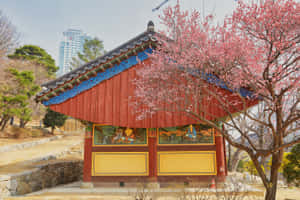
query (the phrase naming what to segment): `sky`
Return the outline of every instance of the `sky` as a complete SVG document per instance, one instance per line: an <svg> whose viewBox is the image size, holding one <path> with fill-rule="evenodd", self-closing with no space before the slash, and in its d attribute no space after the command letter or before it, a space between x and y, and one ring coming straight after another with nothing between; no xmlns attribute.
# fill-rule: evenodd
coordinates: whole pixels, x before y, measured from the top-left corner
<svg viewBox="0 0 300 200"><path fill-rule="evenodd" d="M156 30L162 28L158 16L166 6L170 6L175 4L177 0L170 0L157 11L153 12L151 10L161 4L165 0L0 0L0 9L9 19L13 23L20 35L20 45L29 44L37 45L44 49L56 60L58 66L58 60L59 44L62 39L62 33L69 28L81 29L85 33L92 37L97 37L103 41L106 50L110 50L118 46L146 30L147 24L150 19L154 22ZM184 10L190 10L195 9L205 14L213 13L217 21L221 22L225 15L230 14L237 4L236 0L179 0L179 1Z"/></svg>

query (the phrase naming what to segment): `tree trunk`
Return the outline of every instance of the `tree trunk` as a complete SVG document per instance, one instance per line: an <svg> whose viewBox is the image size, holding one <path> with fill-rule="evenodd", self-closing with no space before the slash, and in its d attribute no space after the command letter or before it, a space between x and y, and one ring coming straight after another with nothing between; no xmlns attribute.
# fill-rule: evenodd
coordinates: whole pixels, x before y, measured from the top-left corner
<svg viewBox="0 0 300 200"><path fill-rule="evenodd" d="M51 134L54 135L54 131L55 127L51 127Z"/></svg>
<svg viewBox="0 0 300 200"><path fill-rule="evenodd" d="M26 124L30 121L25 121L23 123L25 129Z"/></svg>
<svg viewBox="0 0 300 200"><path fill-rule="evenodd" d="M277 187L278 175L278 169L277 169L275 174L275 170L271 173L272 178L268 188L266 188L265 199L266 200L275 200L276 198Z"/></svg>
<svg viewBox="0 0 300 200"><path fill-rule="evenodd" d="M238 164L240 160L240 155L242 152L242 150L238 149L236 149L236 150L232 157L231 165L231 169L232 171L236 171L237 169Z"/></svg>
<svg viewBox="0 0 300 200"><path fill-rule="evenodd" d="M242 150L234 148L229 144L228 145L228 171L233 172L237 170L237 167L240 159L240 155L242 152ZM231 151L234 149L235 149L235 152ZM233 153L233 155L231 154Z"/></svg>
<svg viewBox="0 0 300 200"><path fill-rule="evenodd" d="M278 178L278 174L279 168L281 165L283 155L283 151L282 150L273 154L272 155L272 162L270 178L270 182L267 188L266 189L265 200L275 200L276 198L277 186Z"/></svg>
<svg viewBox="0 0 300 200"><path fill-rule="evenodd" d="M228 171L230 171L231 173L232 169L232 165L231 154L231 150L232 148L230 144L228 142L227 148L228 146L228 159L227 163L228 161L227 165Z"/></svg>
<svg viewBox="0 0 300 200"><path fill-rule="evenodd" d="M266 190L265 196L265 200L275 200L276 198L277 182L275 187L275 185L273 186L272 186Z"/></svg>
<svg viewBox="0 0 300 200"><path fill-rule="evenodd" d="M1 127L5 119L5 117L4 115L1 119L0 124Z"/></svg>
<svg viewBox="0 0 300 200"><path fill-rule="evenodd" d="M263 167L265 171L266 172L270 171L268 169L267 157L263 157L261 160L261 164Z"/></svg>
<svg viewBox="0 0 300 200"><path fill-rule="evenodd" d="M22 119L20 119L19 127L22 128L24 128L25 127L24 120Z"/></svg>
<svg viewBox="0 0 300 200"><path fill-rule="evenodd" d="M19 127L21 128L25 128L25 127L28 122L29 121L26 121L22 119L20 119Z"/></svg>
<svg viewBox="0 0 300 200"><path fill-rule="evenodd" d="M8 119L4 119L3 123L2 121L1 131L3 131L5 128L9 119L8 117Z"/></svg>

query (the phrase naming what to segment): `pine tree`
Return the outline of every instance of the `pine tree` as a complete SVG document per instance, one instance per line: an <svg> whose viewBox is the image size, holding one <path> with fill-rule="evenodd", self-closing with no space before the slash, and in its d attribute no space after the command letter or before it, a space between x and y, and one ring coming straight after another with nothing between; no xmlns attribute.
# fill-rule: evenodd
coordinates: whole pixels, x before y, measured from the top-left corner
<svg viewBox="0 0 300 200"><path fill-rule="evenodd" d="M83 46L83 50L82 54L80 51L77 55L77 57L72 58L72 62L71 63L72 69L74 69L84 64L97 58L98 57L102 56L105 52L103 44L103 41L99 40L96 36L95 38L88 40L87 38Z"/></svg>
<svg viewBox="0 0 300 200"><path fill-rule="evenodd" d="M38 64L45 67L47 71L49 76L54 76L56 71L58 70L58 68L55 64L55 60L52 58L50 54L49 54L43 49L37 46L33 45L25 45L21 47L17 49L16 49L14 53L8 56L9 58L14 59L21 59L33 61Z"/></svg>
<svg viewBox="0 0 300 200"><path fill-rule="evenodd" d="M63 126L67 118L67 116L57 112L53 111L52 110L48 108L47 111L46 115L44 116L43 123L47 129L47 127L51 127L51 132L53 135L55 127L59 127Z"/></svg>

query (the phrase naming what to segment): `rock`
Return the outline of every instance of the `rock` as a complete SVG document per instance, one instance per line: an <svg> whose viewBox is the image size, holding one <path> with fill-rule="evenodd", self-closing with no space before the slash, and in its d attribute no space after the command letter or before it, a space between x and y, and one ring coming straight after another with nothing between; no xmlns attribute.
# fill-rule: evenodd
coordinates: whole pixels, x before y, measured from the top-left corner
<svg viewBox="0 0 300 200"><path fill-rule="evenodd" d="M29 183L25 182L20 182L18 183L17 194L20 195L26 194L32 192L32 188Z"/></svg>
<svg viewBox="0 0 300 200"><path fill-rule="evenodd" d="M93 183L91 182L82 182L80 186L80 188L85 189L90 189L94 187Z"/></svg>
<svg viewBox="0 0 300 200"><path fill-rule="evenodd" d="M9 188L11 195L13 195L17 194L18 181L16 179L12 179L10 182L10 187Z"/></svg>
<svg viewBox="0 0 300 200"><path fill-rule="evenodd" d="M60 184L64 184L80 180L82 175L82 171L83 163L82 161L64 161L62 162L57 162L49 164L39 166L35 169L11 175L12 176L0 176L0 200L3 196L16 195L23 195L35 191L59 185Z"/></svg>
<svg viewBox="0 0 300 200"><path fill-rule="evenodd" d="M0 177L0 200L1 198L2 197L6 197L10 195L10 190L9 192L10 184L10 180L6 178Z"/></svg>

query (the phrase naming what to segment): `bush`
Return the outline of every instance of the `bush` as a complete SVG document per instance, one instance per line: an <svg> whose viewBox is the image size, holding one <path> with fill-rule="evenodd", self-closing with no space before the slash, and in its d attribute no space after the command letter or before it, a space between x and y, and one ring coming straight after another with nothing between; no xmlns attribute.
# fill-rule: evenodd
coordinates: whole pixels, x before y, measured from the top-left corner
<svg viewBox="0 0 300 200"><path fill-rule="evenodd" d="M46 115L44 116L43 123L47 129L47 127L51 127L51 133L54 134L54 130L56 127L60 127L63 126L67 118L67 116L57 112L53 111L52 110L48 108L47 111Z"/></svg>
<svg viewBox="0 0 300 200"><path fill-rule="evenodd" d="M292 183L296 185L298 188L300 185L300 144L298 144L294 146L291 151L286 157L288 161L283 167L283 174L286 179L288 183Z"/></svg>

